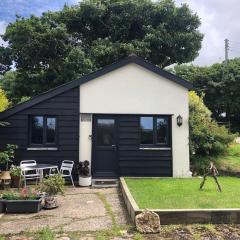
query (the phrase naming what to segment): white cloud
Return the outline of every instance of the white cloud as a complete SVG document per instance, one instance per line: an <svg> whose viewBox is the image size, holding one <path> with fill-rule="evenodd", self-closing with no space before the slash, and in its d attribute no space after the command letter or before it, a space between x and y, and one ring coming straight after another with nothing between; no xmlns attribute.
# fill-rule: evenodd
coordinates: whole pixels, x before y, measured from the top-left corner
<svg viewBox="0 0 240 240"><path fill-rule="evenodd" d="M176 0L176 4L187 3L190 7L201 19L202 24L200 30L204 35L204 39L202 44L202 48L199 53L199 55L194 62L195 64L204 65L209 65L214 63L219 62L224 60L224 39L228 38L230 41L230 45L231 49L229 55L230 58L236 57L240 57L240 41L239 8L239 0L200 0Z"/></svg>
<svg viewBox="0 0 240 240"><path fill-rule="evenodd" d="M0 35L4 34L7 26L7 22L3 21L0 21ZM5 42L0 36L0 46L7 46L7 42Z"/></svg>

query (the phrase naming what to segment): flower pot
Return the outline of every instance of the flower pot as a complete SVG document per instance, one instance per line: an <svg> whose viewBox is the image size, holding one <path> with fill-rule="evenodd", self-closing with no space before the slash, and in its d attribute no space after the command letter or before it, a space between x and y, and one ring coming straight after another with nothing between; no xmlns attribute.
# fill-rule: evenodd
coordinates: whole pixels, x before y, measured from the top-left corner
<svg viewBox="0 0 240 240"><path fill-rule="evenodd" d="M41 203L42 199L40 197L39 199L33 200L5 200L6 206L6 212L9 213L35 213L40 211L41 209Z"/></svg>
<svg viewBox="0 0 240 240"><path fill-rule="evenodd" d="M20 184L20 177L18 176L11 176L11 187L14 188L19 188Z"/></svg>
<svg viewBox="0 0 240 240"><path fill-rule="evenodd" d="M84 187L89 186L91 186L92 182L92 177L90 176L84 177L86 176L79 176L79 185Z"/></svg>
<svg viewBox="0 0 240 240"><path fill-rule="evenodd" d="M57 196L45 196L44 209L53 209L58 207L58 203Z"/></svg>
<svg viewBox="0 0 240 240"><path fill-rule="evenodd" d="M0 179L5 180L11 180L10 171L2 171L1 174Z"/></svg>
<svg viewBox="0 0 240 240"><path fill-rule="evenodd" d="M6 210L6 204L4 199L0 199L0 213L4 213Z"/></svg>

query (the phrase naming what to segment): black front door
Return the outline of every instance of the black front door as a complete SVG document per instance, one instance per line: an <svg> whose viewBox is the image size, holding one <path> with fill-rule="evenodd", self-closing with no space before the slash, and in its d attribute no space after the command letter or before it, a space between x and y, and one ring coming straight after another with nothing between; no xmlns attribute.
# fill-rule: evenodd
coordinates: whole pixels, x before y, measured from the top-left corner
<svg viewBox="0 0 240 240"><path fill-rule="evenodd" d="M95 115L93 119L93 140L92 144L93 148L92 157L93 155L92 164L92 171L93 177L105 178L109 178L118 177L118 172L117 149L117 122L115 116L105 115Z"/></svg>

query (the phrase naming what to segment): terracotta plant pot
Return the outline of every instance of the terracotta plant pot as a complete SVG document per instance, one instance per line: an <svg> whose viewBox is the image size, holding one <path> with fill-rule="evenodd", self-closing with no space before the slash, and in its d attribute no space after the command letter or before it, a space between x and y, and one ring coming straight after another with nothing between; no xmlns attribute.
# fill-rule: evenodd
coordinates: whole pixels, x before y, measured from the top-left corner
<svg viewBox="0 0 240 240"><path fill-rule="evenodd" d="M57 196L45 196L44 208L47 209L51 209L56 208L58 207L58 203Z"/></svg>
<svg viewBox="0 0 240 240"><path fill-rule="evenodd" d="M11 176L11 187L14 188L19 188L20 184L20 177L18 176Z"/></svg>

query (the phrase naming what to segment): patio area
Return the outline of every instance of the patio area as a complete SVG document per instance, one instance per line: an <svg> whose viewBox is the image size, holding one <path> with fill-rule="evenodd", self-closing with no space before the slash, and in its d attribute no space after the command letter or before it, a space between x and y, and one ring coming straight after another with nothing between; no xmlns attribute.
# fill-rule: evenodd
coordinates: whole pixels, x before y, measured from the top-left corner
<svg viewBox="0 0 240 240"><path fill-rule="evenodd" d="M75 187L77 188L68 187L66 190L65 196L59 196L59 207L52 210L43 210L38 213L30 214L6 214L0 215L0 235L15 235L24 232L37 231L45 227L48 227L57 232L91 232L111 229L114 225L123 226L129 223L128 216L123 203L121 193L118 188L95 189Z"/></svg>

